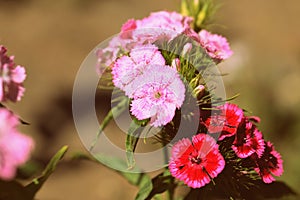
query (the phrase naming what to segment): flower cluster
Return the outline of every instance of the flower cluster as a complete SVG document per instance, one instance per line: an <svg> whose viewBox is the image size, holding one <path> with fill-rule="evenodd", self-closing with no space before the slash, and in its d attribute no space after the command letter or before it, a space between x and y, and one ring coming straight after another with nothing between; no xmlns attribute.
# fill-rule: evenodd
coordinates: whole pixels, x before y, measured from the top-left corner
<svg viewBox="0 0 300 200"><path fill-rule="evenodd" d="M193 19L174 12L161 11L161 12L152 13L149 17L139 20L130 19L122 26L120 34L113 38L109 43L108 47L97 50L98 64L97 69L100 74L104 72L103 67L111 69L114 86L124 91L127 96L132 99L131 106L131 114L135 116L138 120L150 119L150 125L157 127L165 125L173 119L176 109L180 109L184 101L186 89L184 82L180 76L180 61L178 57L168 61L162 54L162 51L157 43L169 42L181 35L190 38L195 41L205 49L212 59L223 60L229 57L232 53L225 38L212 34L203 34L203 32L196 33L191 26ZM183 46L182 55L186 55L192 48L192 44L188 43Z"/></svg>
<svg viewBox="0 0 300 200"><path fill-rule="evenodd" d="M3 179L8 180L12 179L15 175L17 167L25 163L29 158L31 152L34 146L33 140L29 137L21 133L17 130L17 126L21 123L19 119L13 112L9 110L1 104L0 111L0 178ZM0 74L1 72L0 81L0 102L3 103L9 100L15 102L20 100L25 90L22 84L26 76L24 68L19 65L15 67L14 58L13 56L8 57L6 54L6 48L0 45Z"/></svg>
<svg viewBox="0 0 300 200"><path fill-rule="evenodd" d="M258 129L259 118L246 116L243 110L234 104L228 103L226 99L215 98L213 92L206 83L209 72L208 68L216 65L228 58L233 54L226 39L219 35L211 33L204 29L197 32L192 28L193 18L174 12L161 11L161 12L152 13L149 17L139 20L130 19L122 26L120 34L111 39L107 47L98 49L96 53L98 60L98 72L102 73L106 70L110 72L113 85L123 91L130 100L130 114L138 121L142 120L151 126L162 128L160 138L164 143L172 141L181 121L180 115L182 106L190 103L192 98L196 100L200 115L196 120L198 125L197 133L186 133L186 137L180 139L173 145L168 168L172 176L181 181L192 188L199 188L208 184L218 177L226 170L233 176L240 176L251 177L254 171L257 177L246 179L250 181L260 177L263 182L270 183L275 180L273 175L279 176L283 173L282 158L271 143L265 141L262 134ZM197 116L192 109L185 117L189 120ZM217 99L218 104L213 103ZM191 139L187 137L193 135Z"/></svg>
<svg viewBox="0 0 300 200"><path fill-rule="evenodd" d="M271 175L280 176L283 172L282 160L280 154L275 150L273 145L269 142L264 141L262 134L257 128L255 124L260 121L258 117L249 117L245 116L243 110L234 104L226 103L224 105L216 107L217 112L211 115L208 115L203 112L200 118L200 130L206 130L205 134L201 133L193 136L191 144L190 140L185 138L179 141L173 146L172 155L169 165L170 172L175 177L183 181L189 186L193 188L199 188L210 182L210 180L218 175L225 168L225 163L222 155L218 150L219 145L226 145L225 138L233 138L231 148L239 159L249 159L250 166L260 175L262 180L266 183L271 183L276 179ZM224 152L225 161L230 162L231 157L226 160L226 152ZM217 138L218 143L215 142L213 138Z"/></svg>

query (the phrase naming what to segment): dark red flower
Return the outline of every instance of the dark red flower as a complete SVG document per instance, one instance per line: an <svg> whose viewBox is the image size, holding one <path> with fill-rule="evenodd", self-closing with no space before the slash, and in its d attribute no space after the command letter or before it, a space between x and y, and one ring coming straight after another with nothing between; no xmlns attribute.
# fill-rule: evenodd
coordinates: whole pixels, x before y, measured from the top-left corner
<svg viewBox="0 0 300 200"><path fill-rule="evenodd" d="M204 123L209 133L219 133L220 135L218 140L222 140L226 137L230 137L234 135L236 133L238 126L241 121L243 117L243 110L238 107L238 106L234 104L227 103L225 104L217 107L215 111L211 111L214 113L207 119L206 119Z"/></svg>
<svg viewBox="0 0 300 200"><path fill-rule="evenodd" d="M171 174L176 178L184 182L190 187L195 188L199 188L205 185L210 182L211 178L215 178L224 168L225 162L223 157L218 150L218 146L213 138L206 134L198 134L192 137L192 142L186 138L182 139L175 144L172 149L172 153L169 164L169 169Z"/></svg>
<svg viewBox="0 0 300 200"><path fill-rule="evenodd" d="M250 122L249 123L248 118L243 118L242 122L241 122L237 131L236 137L233 143L232 148L234 150L238 157L242 158L246 158L254 153L256 153L258 157L261 157L264 151L264 141L261 132L257 130L256 126Z"/></svg>
<svg viewBox="0 0 300 200"><path fill-rule="evenodd" d="M267 141L269 142L265 142L265 150L262 156L259 159L256 154L252 156L255 160L256 164L255 171L260 174L260 175L262 179L265 183L270 183L274 181L276 180L273 176L273 175L277 176L281 176L283 172L283 161L280 154L274 149L274 147L271 142Z"/></svg>

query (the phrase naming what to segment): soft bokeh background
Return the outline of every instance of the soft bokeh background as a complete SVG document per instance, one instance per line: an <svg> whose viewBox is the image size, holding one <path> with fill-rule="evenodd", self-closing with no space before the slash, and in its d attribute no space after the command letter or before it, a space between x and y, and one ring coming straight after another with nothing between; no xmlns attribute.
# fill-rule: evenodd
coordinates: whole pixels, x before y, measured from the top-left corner
<svg viewBox="0 0 300 200"><path fill-rule="evenodd" d="M32 125L22 127L22 131L33 136L37 142L33 159L42 166L59 147L65 144L70 145L69 157L76 152L85 150L74 127L71 110L71 99L73 82L75 78L77 70L87 54L100 42L118 32L122 24L129 18L143 18L153 11L164 10L178 10L179 0L152 1L142 0L63 0L59 1L41 0L0 0L0 43L5 45L11 54L16 55L16 62L26 67L28 76L25 83L26 89L25 97L16 105L7 105ZM277 149L283 155L285 172L279 179L285 181L299 192L300 178L299 144L300 140L300 94L299 90L300 82L300 1L296 0L277 1L241 0L218 1L223 5L216 15L215 24L209 27L212 31L222 34L228 38L235 53L232 58L220 65L220 70L230 75L224 77L228 97L240 92L240 97L233 102L261 117L262 121L260 127L266 138L272 141ZM137 190L116 174L103 166L88 162L66 162L61 164L57 170L37 195L37 199L48 200L56 200L71 199L75 200L88 199L92 200L133 199Z"/></svg>

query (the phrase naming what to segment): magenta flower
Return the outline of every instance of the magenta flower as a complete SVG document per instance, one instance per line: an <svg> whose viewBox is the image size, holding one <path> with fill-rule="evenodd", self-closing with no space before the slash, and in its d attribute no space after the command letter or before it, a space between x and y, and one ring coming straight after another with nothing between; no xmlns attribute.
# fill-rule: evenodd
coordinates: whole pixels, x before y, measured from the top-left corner
<svg viewBox="0 0 300 200"><path fill-rule="evenodd" d="M127 96L132 97L133 90L137 89L130 87L131 82L139 76L143 74L146 68L151 68L152 65L160 65L165 66L165 60L156 46L152 45L145 45L143 46L139 46L132 49L129 56L123 56L117 60L114 64L112 69L113 81L114 85L122 90L124 90Z"/></svg>
<svg viewBox="0 0 300 200"><path fill-rule="evenodd" d="M203 48L205 48L210 57L218 61L219 62L228 58L233 54L227 41L227 39L219 35L215 34L213 34L205 30L201 30L199 33L200 39L200 43Z"/></svg>
<svg viewBox="0 0 300 200"><path fill-rule="evenodd" d="M271 142L267 141L269 142L265 142L265 150L262 156L259 159L255 154L253 157L255 160L257 167L256 165L255 171L260 174L260 175L262 179L265 183L270 183L276 180L275 179L272 175L279 176L281 176L283 172L283 161L280 154L277 152Z"/></svg>
<svg viewBox="0 0 300 200"><path fill-rule="evenodd" d="M23 81L24 81L26 77L25 68L20 66L19 65L15 67L14 58L13 56L8 57L6 54L7 49L3 46L0 46L0 101L3 102L9 100L13 102L15 102L20 101L22 96L23 96L25 89L23 86Z"/></svg>
<svg viewBox="0 0 300 200"><path fill-rule="evenodd" d="M31 152L33 148L34 144L33 140L29 137L18 132L16 127L19 123L19 119L11 112L4 108L0 108L0 178L6 180L12 179L15 175L17 167L25 163L29 158Z"/></svg>
<svg viewBox="0 0 300 200"><path fill-rule="evenodd" d="M141 120L150 118L150 125L156 127L160 126L165 125L171 121L174 117L176 108L180 108L184 100L185 94L185 87L177 72L169 66L159 65L151 65L143 71L143 74L137 77L132 83L130 87L129 93L133 98L130 111L137 119Z"/></svg>
<svg viewBox="0 0 300 200"><path fill-rule="evenodd" d="M265 146L261 131L256 130L258 129L252 123L248 121L245 117L239 126L236 136L234 143L233 141L232 149L234 150L238 157L242 158L246 158L254 153L256 153L258 157L261 157L264 151Z"/></svg>
<svg viewBox="0 0 300 200"><path fill-rule="evenodd" d="M215 178L224 169L225 163L223 156L219 153L218 146L213 138L208 135L204 134L199 134L192 137L192 142L188 139L185 138L179 141L173 146L172 150L172 154L169 163L169 169L171 174L176 178L182 181L190 187L193 188L198 188L202 187L210 182L211 178Z"/></svg>
<svg viewBox="0 0 300 200"><path fill-rule="evenodd" d="M225 137L229 137L233 136L236 132L239 124L241 121L243 117L243 110L238 107L237 105L228 103L225 103L225 104L216 108L217 111L214 111L213 115L206 119L204 124L207 128L209 133L216 133L220 134L219 139L219 140L223 140Z"/></svg>
<svg viewBox="0 0 300 200"><path fill-rule="evenodd" d="M137 28L136 21L134 19L130 19L125 23L124 23L121 29L120 37L123 39L131 39L132 37L132 31L136 29Z"/></svg>

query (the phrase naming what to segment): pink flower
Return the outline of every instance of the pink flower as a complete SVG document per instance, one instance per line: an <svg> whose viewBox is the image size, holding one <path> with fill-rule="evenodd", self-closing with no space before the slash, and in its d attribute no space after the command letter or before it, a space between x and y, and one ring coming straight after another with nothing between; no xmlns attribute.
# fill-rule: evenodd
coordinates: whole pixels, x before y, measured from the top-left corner
<svg viewBox="0 0 300 200"><path fill-rule="evenodd" d="M144 42L152 43L157 40L162 39L170 40L181 34L183 34L187 29L191 29L190 25L193 19L189 17L183 16L176 12L159 11L161 12L157 12L151 13L151 15L141 20L137 20L136 23L137 27L135 31L133 31L133 36L136 40L140 40Z"/></svg>
<svg viewBox="0 0 300 200"><path fill-rule="evenodd" d="M219 140L223 140L225 137L229 137L233 136L236 132L239 124L241 121L243 117L243 110L238 107L237 105L228 103L225 103L224 105L216 107L217 111L214 111L213 115L206 119L204 124L207 128L209 133L220 133Z"/></svg>
<svg viewBox="0 0 300 200"><path fill-rule="evenodd" d="M112 38L107 47L97 49L96 54L98 59L96 68L98 73L100 75L104 72L106 68L111 66L116 60L120 56L127 53L137 46L152 44L159 40L170 40L181 34L185 34L189 36L193 33L193 36L198 35L191 29L190 25L193 19L189 17L183 16L181 14L174 12L170 12L162 11L153 13L148 17L138 20L131 19L124 23L121 29L120 34Z"/></svg>
<svg viewBox="0 0 300 200"><path fill-rule="evenodd" d="M0 102L4 102L8 100L13 101L13 102L20 101L22 96L23 96L25 89L23 86L23 81L24 81L26 77L25 68L20 66L19 65L15 67L14 58L13 56L9 57L6 54L7 49L3 46L0 46Z"/></svg>
<svg viewBox="0 0 300 200"><path fill-rule="evenodd" d="M234 143L233 141L232 149L234 150L238 157L242 158L246 158L254 153L256 153L258 157L261 157L264 151L265 146L264 143L263 137L261 132L257 130L257 128L252 123L248 121L245 117L239 126L236 136Z"/></svg>
<svg viewBox="0 0 300 200"><path fill-rule="evenodd" d="M217 61L221 61L226 59L230 57L233 53L231 50L226 38L216 34L213 34L205 30L203 30L199 32L200 39L200 43L203 48L205 48L210 57L217 60Z"/></svg>
<svg viewBox="0 0 300 200"><path fill-rule="evenodd" d="M152 45L145 45L143 46L139 46L132 49L129 56L123 56L117 60L114 64L112 69L113 81L114 85L120 89L125 91L127 96L132 97L133 90L132 92L130 85L133 80L144 73L145 70L153 65L160 65L165 66L165 61L163 57L156 46ZM133 88L134 91L137 88Z"/></svg>
<svg viewBox="0 0 300 200"><path fill-rule="evenodd" d="M124 24L123 25L121 29L120 37L123 39L127 39L132 38L132 30L133 30L137 28L136 21L134 19L130 19Z"/></svg>
<svg viewBox="0 0 300 200"><path fill-rule="evenodd" d="M106 69L107 68L112 66L118 57L124 54L129 52L132 48L136 46L136 45L133 40L129 39L125 39L121 38L121 35L117 35L110 40L108 44L105 48L98 48L95 53L97 58L96 70L99 75L102 75Z"/></svg>
<svg viewBox="0 0 300 200"><path fill-rule="evenodd" d="M265 142L265 150L262 156L259 159L255 154L253 157L255 160L257 165L255 169L257 173L259 173L262 179L265 183L270 183L276 180L275 179L272 175L279 176L283 175L283 159L282 161L281 156L274 148L274 147L271 142L267 141L269 142Z"/></svg>
<svg viewBox="0 0 300 200"><path fill-rule="evenodd" d="M9 111L4 108L0 108L0 178L6 180L12 179L15 175L17 167L23 164L28 160L34 145L33 140L29 137L18 132L16 127L19 123L18 119L13 113Z"/></svg>
<svg viewBox="0 0 300 200"><path fill-rule="evenodd" d="M204 134L199 134L192 137L192 142L188 139L185 138L179 141L173 146L172 150L172 154L169 163L169 168L171 175L180 180L192 188L198 188L202 187L210 182L211 178L215 178L224 169L225 163L223 156L219 153L218 146L213 138L208 135Z"/></svg>
<svg viewBox="0 0 300 200"><path fill-rule="evenodd" d="M129 94L133 97L131 105L131 112L137 119L141 120L150 118L150 125L157 127L169 123L174 117L176 108L180 108L184 100L185 94L185 87L179 76L177 72L169 66L159 65L151 65L143 71L143 74L137 77L130 86Z"/></svg>

